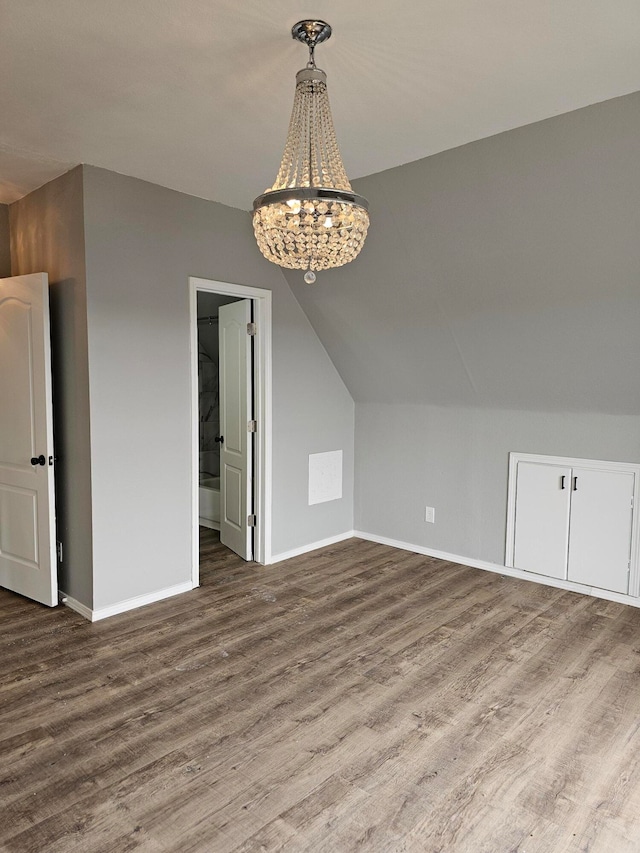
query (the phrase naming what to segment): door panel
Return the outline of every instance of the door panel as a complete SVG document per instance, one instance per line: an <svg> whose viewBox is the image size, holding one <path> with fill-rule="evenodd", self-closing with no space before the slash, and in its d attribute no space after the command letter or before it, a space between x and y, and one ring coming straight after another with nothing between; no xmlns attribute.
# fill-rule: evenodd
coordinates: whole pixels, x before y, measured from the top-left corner
<svg viewBox="0 0 640 853"><path fill-rule="evenodd" d="M37 514L37 494L33 491L28 491L5 485L0 485L0 552L8 558L13 558L36 568L38 559Z"/></svg>
<svg viewBox="0 0 640 853"><path fill-rule="evenodd" d="M567 558L569 527L571 468L557 465L519 462L517 470L514 563L516 568L560 579L567 579Z"/></svg>
<svg viewBox="0 0 640 853"><path fill-rule="evenodd" d="M225 500L224 504L225 508L225 521L239 531L242 526L242 471L232 466L224 465L225 487Z"/></svg>
<svg viewBox="0 0 640 853"><path fill-rule="evenodd" d="M35 436L34 425L35 415L31 379L31 366L33 349L32 330L33 320L31 304L10 296L4 299L0 296L0 326L2 330L1 346L4 369L0 369L0 398L3 402L2 427L0 434L0 465L28 469L30 459L35 453ZM5 401L11 401L12 405L5 405Z"/></svg>
<svg viewBox="0 0 640 853"><path fill-rule="evenodd" d="M570 580L596 587L623 593L628 593L629 564L631 545L632 511L632 499L634 487L634 474L630 473L574 468L571 497L571 519L569 543L569 561L568 576Z"/></svg>
<svg viewBox="0 0 640 853"><path fill-rule="evenodd" d="M224 440L221 446L221 507L220 538L223 543L246 560L252 559L252 529L248 524L248 516L252 511L252 434L248 432L248 422L252 414L251 349L251 339L247 332L247 325L251 320L251 300L245 299L219 307L219 356L220 432Z"/></svg>
<svg viewBox="0 0 640 853"><path fill-rule="evenodd" d="M55 522L52 413L48 287L46 273L0 280L0 424L0 585L50 606L57 604L57 585L55 551ZM43 455L45 465L31 465L31 458Z"/></svg>

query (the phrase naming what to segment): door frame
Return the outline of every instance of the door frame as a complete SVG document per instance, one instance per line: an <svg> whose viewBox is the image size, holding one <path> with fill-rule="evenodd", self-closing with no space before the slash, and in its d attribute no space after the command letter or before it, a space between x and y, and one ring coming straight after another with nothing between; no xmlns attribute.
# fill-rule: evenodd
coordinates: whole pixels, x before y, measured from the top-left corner
<svg viewBox="0 0 640 853"><path fill-rule="evenodd" d="M198 375L197 296L198 290L252 300L253 310L253 320L256 324L256 334L254 338L253 362L255 419L257 427L253 466L256 525L254 532L254 561L264 565L271 562L271 548L272 440L272 292L266 289L196 277L189 277L190 325L191 405L192 462L191 469L192 491L191 509L192 517L192 580L194 588L199 586L199 430Z"/></svg>

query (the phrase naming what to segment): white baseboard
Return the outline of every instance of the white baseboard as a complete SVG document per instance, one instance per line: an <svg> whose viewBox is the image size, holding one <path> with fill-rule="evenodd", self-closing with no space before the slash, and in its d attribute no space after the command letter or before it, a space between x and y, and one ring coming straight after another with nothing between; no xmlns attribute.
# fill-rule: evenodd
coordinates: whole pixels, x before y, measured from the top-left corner
<svg viewBox="0 0 640 853"><path fill-rule="evenodd" d="M353 533L355 537L447 561L492 572L526 581L584 594L640 608L640 598L564 580L544 576L494 563L445 552L357 530Z"/></svg>
<svg viewBox="0 0 640 853"><path fill-rule="evenodd" d="M199 517L199 525L211 529L220 531L220 523L201 517Z"/></svg>
<svg viewBox="0 0 640 853"><path fill-rule="evenodd" d="M64 604L90 621L94 622L150 604L186 592L190 591L194 588L192 580L184 583L176 585L143 595L133 597L99 609L92 609L62 592L59 593L60 602Z"/></svg>
<svg viewBox="0 0 640 853"><path fill-rule="evenodd" d="M59 591L59 603L63 604L79 614L89 621L92 621L92 609L60 590Z"/></svg>
<svg viewBox="0 0 640 853"><path fill-rule="evenodd" d="M350 530L338 535L321 540L272 556L267 565L271 565L355 537L438 559L519 579L592 596L640 608L640 598L532 573L499 564L442 551L358 530ZM131 598L103 608L93 610L60 590L59 601L91 622L97 621L189 591L194 588L193 583L189 581L151 593Z"/></svg>
<svg viewBox="0 0 640 853"><path fill-rule="evenodd" d="M353 529L338 535L321 540L278 554L272 556L266 565L270 565L279 562L316 550L320 548L341 542L351 538L355 535Z"/></svg>

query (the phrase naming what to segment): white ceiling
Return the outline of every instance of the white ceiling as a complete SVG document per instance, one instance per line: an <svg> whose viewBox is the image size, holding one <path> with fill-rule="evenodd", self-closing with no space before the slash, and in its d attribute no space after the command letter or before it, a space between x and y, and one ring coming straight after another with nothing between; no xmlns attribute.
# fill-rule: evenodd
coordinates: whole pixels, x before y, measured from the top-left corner
<svg viewBox="0 0 640 853"><path fill-rule="evenodd" d="M328 73L329 90L340 149L350 178L364 176L487 136L640 89L640 2L631 0L349 0L99 0L0 0L0 78L3 82L0 98L0 200L9 203L80 162L89 163L243 209L274 180L283 148L293 96L295 72L306 63L306 48L291 39L289 29L298 19L319 15L333 26L333 39L318 48L317 61Z"/></svg>

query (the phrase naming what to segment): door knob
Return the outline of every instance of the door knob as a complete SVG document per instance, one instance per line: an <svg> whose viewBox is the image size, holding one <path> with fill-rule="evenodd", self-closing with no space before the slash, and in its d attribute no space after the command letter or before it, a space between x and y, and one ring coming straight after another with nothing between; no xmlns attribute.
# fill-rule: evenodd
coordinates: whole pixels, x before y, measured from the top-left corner
<svg viewBox="0 0 640 853"><path fill-rule="evenodd" d="M215 442L222 444L224 443L224 436L216 436L215 438Z"/></svg>
<svg viewBox="0 0 640 853"><path fill-rule="evenodd" d="M46 461L45 456L41 454L40 456L36 457L32 457L30 461L32 466L38 466L38 465L42 466L46 465Z"/></svg>

